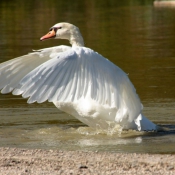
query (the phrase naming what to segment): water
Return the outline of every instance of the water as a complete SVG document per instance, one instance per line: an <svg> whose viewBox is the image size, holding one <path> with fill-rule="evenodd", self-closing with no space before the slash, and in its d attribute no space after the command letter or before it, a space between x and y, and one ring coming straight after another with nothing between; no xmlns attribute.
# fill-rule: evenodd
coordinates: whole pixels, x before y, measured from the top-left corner
<svg viewBox="0 0 175 175"><path fill-rule="evenodd" d="M77 25L80 29L85 41L85 45L93 49L109 59L120 67L127 73L136 88L144 106L143 112L149 119L166 128L167 132L151 133L115 130L105 133L99 130L95 130L86 126L74 118L58 110L50 103L35 104L27 105L25 99L10 95L0 95L0 146L53 149L66 150L82 150L120 152L162 153L175 153L175 77L175 68L174 64L175 60L175 22L174 24L175 12L173 7L165 7L157 8L153 6L153 1L146 1L138 0L119 2L114 0L108 1L74 1L58 1L54 0L44 1L25 1L20 0L10 1L1 0L0 5L0 63L27 53L34 49L39 49L63 44L69 45L68 41L58 40L50 40L40 43L39 38L45 34L51 26L58 22L66 21Z"/></svg>

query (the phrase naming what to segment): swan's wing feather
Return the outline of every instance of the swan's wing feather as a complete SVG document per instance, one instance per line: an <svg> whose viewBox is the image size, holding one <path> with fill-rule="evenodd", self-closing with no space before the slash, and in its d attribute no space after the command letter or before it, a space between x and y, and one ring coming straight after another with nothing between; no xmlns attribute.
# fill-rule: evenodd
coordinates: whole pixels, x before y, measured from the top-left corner
<svg viewBox="0 0 175 175"><path fill-rule="evenodd" d="M18 84L21 79L31 71L37 67L41 64L56 56L56 54L57 54L66 50L70 49L70 47L66 46L58 46L56 47L47 48L39 50L38 50L32 53L30 53L27 55L22 56L5 62L0 64L0 89L2 89L1 92L5 94L11 92Z"/></svg>
<svg viewBox="0 0 175 175"><path fill-rule="evenodd" d="M57 57L46 62L39 66L24 77L21 81L19 85L12 93L16 95L23 94L24 97L30 97L28 101L30 103L34 102L36 101L40 103L46 100L52 101L56 101L60 99L63 100L64 98L68 98L65 92L72 92L72 94L74 94L75 88L75 84L77 81L76 72L77 74L76 70L78 70L78 64L76 60L77 59L76 54L72 51L73 52L69 51L62 54L61 54Z"/></svg>
<svg viewBox="0 0 175 175"><path fill-rule="evenodd" d="M32 103L36 101L39 103L43 102L47 100L51 102L76 102L80 98L89 96L93 99L100 105L107 105L111 107L115 107L118 111L118 115L116 116L116 120L122 120L122 116L127 116L129 121L133 121L139 114L142 108L138 97L132 84L125 73L118 67L97 53L89 49L85 48L81 48L77 47L63 53L60 53L58 57L51 59L39 66L28 74L20 81L20 85L12 92L15 94L23 94L23 97L29 97L28 103Z"/></svg>

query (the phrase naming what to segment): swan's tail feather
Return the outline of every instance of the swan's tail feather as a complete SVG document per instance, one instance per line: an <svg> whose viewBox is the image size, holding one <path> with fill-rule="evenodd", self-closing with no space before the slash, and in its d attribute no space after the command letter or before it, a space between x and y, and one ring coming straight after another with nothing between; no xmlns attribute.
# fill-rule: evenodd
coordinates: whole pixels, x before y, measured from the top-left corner
<svg viewBox="0 0 175 175"><path fill-rule="evenodd" d="M141 113L137 118L136 120L135 118L135 124L136 124L139 131L157 131L158 130L158 126L152 122L148 119Z"/></svg>

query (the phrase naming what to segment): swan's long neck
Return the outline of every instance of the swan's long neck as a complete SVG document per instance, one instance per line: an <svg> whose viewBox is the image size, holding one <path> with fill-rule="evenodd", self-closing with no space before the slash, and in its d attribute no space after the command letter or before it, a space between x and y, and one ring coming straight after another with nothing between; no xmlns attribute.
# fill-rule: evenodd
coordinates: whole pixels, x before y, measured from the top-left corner
<svg viewBox="0 0 175 175"><path fill-rule="evenodd" d="M82 46L83 48L84 44L84 41L82 36L78 28L75 29L77 30L75 30L71 33L70 40L70 44L73 46Z"/></svg>

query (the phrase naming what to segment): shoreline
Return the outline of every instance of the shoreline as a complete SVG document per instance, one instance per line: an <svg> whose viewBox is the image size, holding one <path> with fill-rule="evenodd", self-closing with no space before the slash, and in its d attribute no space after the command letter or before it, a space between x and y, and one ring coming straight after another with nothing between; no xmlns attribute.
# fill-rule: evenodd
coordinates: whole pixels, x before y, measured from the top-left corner
<svg viewBox="0 0 175 175"><path fill-rule="evenodd" d="M100 152L78 151L66 151L52 150L32 149L20 148L0 147L0 174L7 175L17 174L32 175L41 175L72 174L78 175L84 174L88 175L115 174L140 175L159 174L159 175L164 174L172 175L175 174L175 154L155 154L121 153Z"/></svg>

